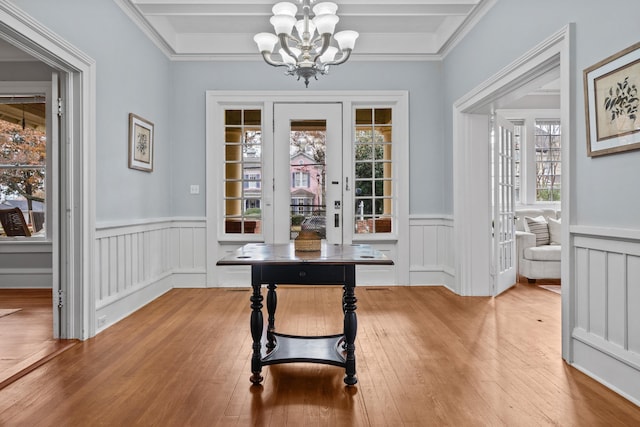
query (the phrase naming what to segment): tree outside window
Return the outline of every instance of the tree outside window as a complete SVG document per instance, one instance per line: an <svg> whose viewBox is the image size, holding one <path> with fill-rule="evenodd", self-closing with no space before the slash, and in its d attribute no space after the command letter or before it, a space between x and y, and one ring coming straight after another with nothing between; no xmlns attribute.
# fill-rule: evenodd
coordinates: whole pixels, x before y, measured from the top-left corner
<svg viewBox="0 0 640 427"><path fill-rule="evenodd" d="M46 135L44 131L0 120L0 199L6 205L15 205L20 201L31 213L35 208L35 201L44 204L45 200L46 142Z"/></svg>
<svg viewBox="0 0 640 427"><path fill-rule="evenodd" d="M505 110L503 113L514 126L514 184L516 203L526 205L531 205L536 203L556 205L561 199L561 189L562 161L561 157L562 145L562 133L560 120L556 118L557 111L537 110Z"/></svg>
<svg viewBox="0 0 640 427"><path fill-rule="evenodd" d="M536 163L536 201L549 202L555 202L560 201L561 191L561 129L559 120L537 120L535 124L535 141Z"/></svg>

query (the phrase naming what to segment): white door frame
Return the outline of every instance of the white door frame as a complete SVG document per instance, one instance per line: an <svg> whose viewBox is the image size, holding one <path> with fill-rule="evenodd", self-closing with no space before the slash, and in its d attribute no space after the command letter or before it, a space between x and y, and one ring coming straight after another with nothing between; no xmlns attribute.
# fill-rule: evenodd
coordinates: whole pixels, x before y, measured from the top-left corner
<svg viewBox="0 0 640 427"><path fill-rule="evenodd" d="M268 138L272 138L273 114L272 103L343 103L343 122L352 123L352 108L361 105L393 105L398 117L394 117L394 130L397 140L404 141L394 153L394 161L408 166L409 158L408 91L311 91L305 90L288 92L276 91L206 91L207 126L206 133L206 182L212 184L206 186L206 219L207 287L236 286L241 283L248 284L244 273L239 272L235 283L227 283L223 281L215 264L217 260L242 244L242 240L221 245L218 239L218 226L219 190L216 186L216 161L219 160L215 144L219 144L221 128L220 107L234 105L262 108L264 129L263 143L268 145ZM357 236L358 242L376 245L387 243L396 247L394 271L395 284L409 285L409 169L405 168L398 168L398 181L394 188L396 192L397 232L390 241L376 236ZM343 126L343 144L346 148L353 137L351 126ZM353 224L353 213L346 203L343 212L343 224ZM345 163L354 160L345 155ZM266 193L262 196L267 199L271 196ZM350 242L345 234L345 244ZM366 277L366 273L358 275L362 278ZM353 187L352 178L348 186Z"/></svg>
<svg viewBox="0 0 640 427"><path fill-rule="evenodd" d="M489 162L474 157L479 150L478 146L489 142L480 140L474 127L478 129L484 124L488 126L488 115L492 109L500 109L502 102L518 98L537 86L552 73L559 74L561 86L561 106L560 117L562 123L570 123L571 83L571 41L574 27L570 24L561 29L536 47L458 100L453 107L453 170L454 224L456 263L456 292L462 295L491 295L491 286L488 262L474 262L480 251L490 248L491 234L485 218L477 213L484 211L478 207L486 205L486 200L479 206L476 194L488 193L487 181L478 177L488 176ZM563 246L562 257L562 352L563 358L570 362L573 358L570 346L570 332L573 328L571 312L573 308L571 297L574 286L570 272L573 264L572 247L569 232L571 191L570 187L571 165L570 149L576 144L570 126L563 126L562 164L562 215L567 220L562 223L563 242L569 242Z"/></svg>
<svg viewBox="0 0 640 427"><path fill-rule="evenodd" d="M59 338L87 339L95 334L94 250L95 240L95 79L95 61L52 32L7 0L0 0L0 38L47 64L60 74L60 97L63 101L60 128L60 189L58 211L53 213L53 219L57 221L59 234L53 236L53 274L59 279L61 293L58 301L61 305Z"/></svg>

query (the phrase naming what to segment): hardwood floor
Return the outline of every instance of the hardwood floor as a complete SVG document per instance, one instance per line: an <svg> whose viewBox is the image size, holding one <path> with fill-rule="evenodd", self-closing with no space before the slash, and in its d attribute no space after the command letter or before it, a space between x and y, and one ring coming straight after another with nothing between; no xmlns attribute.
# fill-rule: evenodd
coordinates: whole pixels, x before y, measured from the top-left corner
<svg viewBox="0 0 640 427"><path fill-rule="evenodd" d="M25 290L0 290L0 309L16 308L21 310L12 314L0 318L0 390L8 384L39 366L66 349L77 341L61 340L53 340L52 294L50 289L27 289Z"/></svg>
<svg viewBox="0 0 640 427"><path fill-rule="evenodd" d="M250 386L249 289L174 289L90 340L79 343L0 391L0 426L133 426L214 426L218 425L301 426L502 426L560 425L565 426L609 426L640 425L640 408L565 363L561 360L560 296L533 285L520 284L497 298L460 297L441 287L418 287L358 288L357 386L344 387L343 369L327 365L291 364L264 367L264 386ZM333 287L283 287L279 287L276 326L279 331L292 334L329 334L341 330L341 289Z"/></svg>

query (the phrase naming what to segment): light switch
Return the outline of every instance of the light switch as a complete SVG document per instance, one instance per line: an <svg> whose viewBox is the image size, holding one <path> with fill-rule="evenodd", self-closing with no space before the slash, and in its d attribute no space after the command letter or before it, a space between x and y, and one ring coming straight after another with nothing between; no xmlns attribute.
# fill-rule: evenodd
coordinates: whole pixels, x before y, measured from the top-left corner
<svg viewBox="0 0 640 427"><path fill-rule="evenodd" d="M191 185L190 188L190 194L198 194L200 193L199 186L200 185Z"/></svg>

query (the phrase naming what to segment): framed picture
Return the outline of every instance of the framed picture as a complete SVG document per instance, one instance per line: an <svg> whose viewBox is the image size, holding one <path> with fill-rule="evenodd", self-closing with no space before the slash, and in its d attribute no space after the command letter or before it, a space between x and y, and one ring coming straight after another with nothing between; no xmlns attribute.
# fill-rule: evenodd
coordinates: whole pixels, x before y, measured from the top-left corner
<svg viewBox="0 0 640 427"><path fill-rule="evenodd" d="M151 172L153 168L154 134L154 127L153 123L130 112L129 117L129 168Z"/></svg>
<svg viewBox="0 0 640 427"><path fill-rule="evenodd" d="M640 120L639 113L640 99L638 89L640 85L640 42L628 48L607 58L584 70L585 107L587 131L587 148L589 156L597 156L632 150L640 149Z"/></svg>

